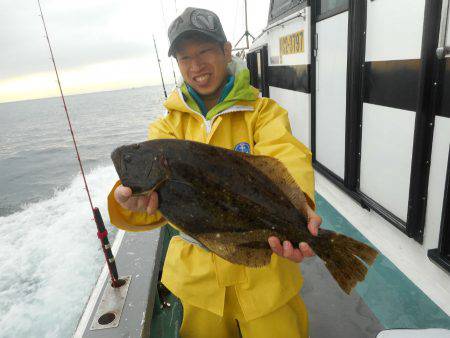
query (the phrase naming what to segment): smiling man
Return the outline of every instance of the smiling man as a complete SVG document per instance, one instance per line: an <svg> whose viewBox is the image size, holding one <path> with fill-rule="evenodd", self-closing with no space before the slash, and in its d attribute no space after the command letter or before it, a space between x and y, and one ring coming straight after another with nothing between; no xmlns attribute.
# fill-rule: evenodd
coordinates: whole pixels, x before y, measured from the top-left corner
<svg viewBox="0 0 450 338"><path fill-rule="evenodd" d="M169 56L175 56L184 81L180 88L175 89L164 104L167 110L167 116L149 125L149 139L172 138L191 140L248 153L275 157L283 163L307 196L309 221L308 228L315 236L322 219L314 213L314 181L310 151L292 136L287 112L271 99L259 97L259 92L249 84L249 72L242 61L232 57L230 44L227 40L217 15L205 9L187 8L171 25L168 32L170 43ZM290 242L281 243L276 237L269 238L268 242L274 252L270 265L260 268L250 268L230 263L209 251L201 243L182 233L171 240L164 265L162 281L169 290L180 299L183 305L183 321L180 331L181 337L277 337L308 337L308 324L306 308L299 295L302 279L298 262L314 254L306 243L301 243L299 248L294 248ZM108 199L108 203L111 222L118 227L130 231L150 230L167 223L158 210L158 196L156 191L149 196L131 197L131 190L117 182Z"/></svg>

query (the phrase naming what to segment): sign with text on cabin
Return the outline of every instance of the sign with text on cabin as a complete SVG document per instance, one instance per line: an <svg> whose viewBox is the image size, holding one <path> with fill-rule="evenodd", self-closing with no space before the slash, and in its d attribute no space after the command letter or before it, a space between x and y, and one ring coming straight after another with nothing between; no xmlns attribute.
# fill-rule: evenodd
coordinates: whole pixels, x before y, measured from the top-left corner
<svg viewBox="0 0 450 338"><path fill-rule="evenodd" d="M289 35L283 36L279 38L280 50L280 58L284 55L303 53L304 53L304 30L303 30L296 32Z"/></svg>

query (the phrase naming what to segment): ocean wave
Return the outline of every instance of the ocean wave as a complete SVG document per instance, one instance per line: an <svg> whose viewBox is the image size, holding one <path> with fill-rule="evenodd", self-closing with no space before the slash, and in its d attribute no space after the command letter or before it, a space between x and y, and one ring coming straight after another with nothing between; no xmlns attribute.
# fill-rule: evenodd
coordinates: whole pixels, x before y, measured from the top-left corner
<svg viewBox="0 0 450 338"><path fill-rule="evenodd" d="M56 191L51 199L28 205L22 210L0 218L0 303L0 337L70 337L73 333L86 302L102 268L104 262L90 208L81 178L79 174L66 189ZM100 208L107 228L111 230L106 203L107 194L118 177L112 166L95 168L86 176L91 192L94 205Z"/></svg>

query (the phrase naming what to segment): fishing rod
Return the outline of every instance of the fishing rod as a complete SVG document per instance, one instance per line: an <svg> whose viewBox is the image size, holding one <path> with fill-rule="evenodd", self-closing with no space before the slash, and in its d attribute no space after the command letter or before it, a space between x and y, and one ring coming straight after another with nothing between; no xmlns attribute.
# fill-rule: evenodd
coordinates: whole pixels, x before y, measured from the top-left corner
<svg viewBox="0 0 450 338"><path fill-rule="evenodd" d="M60 80L53 52L44 18L43 12L41 7L40 0L37 0L44 29L54 69L56 76L61 98L62 100L74 147L79 165L84 183L85 188L97 228L97 237L99 238L109 271L111 279L111 283L112 287L117 288L125 284L124 280L119 279L114 256L111 250L111 246L108 239L108 233L106 229L99 209L93 205L85 174L74 133L65 99Z"/></svg>
<svg viewBox="0 0 450 338"><path fill-rule="evenodd" d="M156 44L154 35L152 35L154 44L155 51L160 73L162 85L163 87L165 98L167 98L167 94L166 90L163 76L161 66L159 57Z"/></svg>
<svg viewBox="0 0 450 338"><path fill-rule="evenodd" d="M176 86L178 85L175 72L173 64L173 61L171 57L170 59L171 65L174 79L175 85Z"/></svg>

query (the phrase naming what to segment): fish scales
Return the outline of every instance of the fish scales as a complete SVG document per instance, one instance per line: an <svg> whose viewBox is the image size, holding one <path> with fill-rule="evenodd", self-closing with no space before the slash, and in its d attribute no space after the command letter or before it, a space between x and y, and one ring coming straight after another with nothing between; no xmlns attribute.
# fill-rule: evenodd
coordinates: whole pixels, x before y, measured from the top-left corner
<svg viewBox="0 0 450 338"><path fill-rule="evenodd" d="M282 241L289 240L295 245L301 242L307 242L322 260L343 290L348 294L358 281L363 280L367 272L366 264L371 266L377 255L377 251L369 246L344 235L321 229L317 237L311 235L307 228L306 199L303 193L285 167L276 159L265 156L257 156L245 154L222 148L186 140L160 139L120 147L112 153L112 159L123 185L131 188L134 194L142 194L157 191L159 199L159 209L166 219L182 231L193 237L214 253L233 263L254 267L269 265L272 252L266 239L271 236L278 236Z"/></svg>
<svg viewBox="0 0 450 338"><path fill-rule="evenodd" d="M159 210L176 225L183 227L185 214L194 214L196 222L189 222L193 227L187 227L189 233L208 232L213 228L219 225L219 230L240 231L269 227L265 219L270 220L272 224L277 222L294 223L296 227L300 224L306 225L305 217L297 211L289 200L277 186L260 172L243 160L236 152L193 142L181 141L159 141L151 141L152 145L157 142L164 144L159 146L158 153L163 154L167 164L167 171L171 178L158 189L160 204ZM276 219L277 215L282 215L282 220ZM205 223L205 217L210 221ZM139 182L142 187L144 182Z"/></svg>

